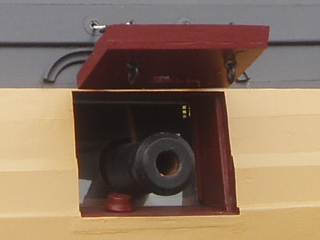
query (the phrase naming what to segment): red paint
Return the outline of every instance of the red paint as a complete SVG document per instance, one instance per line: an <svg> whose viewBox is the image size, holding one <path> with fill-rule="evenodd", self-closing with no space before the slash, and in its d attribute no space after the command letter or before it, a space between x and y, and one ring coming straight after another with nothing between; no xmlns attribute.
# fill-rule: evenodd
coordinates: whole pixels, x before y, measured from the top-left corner
<svg viewBox="0 0 320 240"><path fill-rule="evenodd" d="M113 193L109 195L107 201L105 205L106 210L113 212L129 212L133 211L132 200L131 196L126 194Z"/></svg>
<svg viewBox="0 0 320 240"><path fill-rule="evenodd" d="M238 213L238 209L236 203L235 178L234 167L230 147L226 106L224 93L213 93L209 94L205 94L202 98L196 99L192 106L194 129L193 128L195 143L195 153L197 164L198 196L201 204L219 209L226 213Z"/></svg>
<svg viewBox="0 0 320 240"><path fill-rule="evenodd" d="M205 206L190 206L186 207L174 206L166 206L164 207L142 207L131 212L127 212L123 213L119 212L108 212L103 209L104 208L83 207L81 210L82 217L119 217L128 216L132 217L143 216L189 216L212 215L233 215L234 213L227 212Z"/></svg>
<svg viewBox="0 0 320 240"><path fill-rule="evenodd" d="M231 56L237 55L238 51L250 53L251 49L265 49L268 43L269 27L261 26L217 25L114 25L108 27L106 32L97 42L93 53L83 66L78 75L78 87L99 89L108 88L173 88L216 87L224 87L229 85L224 68L224 62ZM127 78L128 71L126 62L135 60L139 61L139 80L132 85L128 83Z"/></svg>

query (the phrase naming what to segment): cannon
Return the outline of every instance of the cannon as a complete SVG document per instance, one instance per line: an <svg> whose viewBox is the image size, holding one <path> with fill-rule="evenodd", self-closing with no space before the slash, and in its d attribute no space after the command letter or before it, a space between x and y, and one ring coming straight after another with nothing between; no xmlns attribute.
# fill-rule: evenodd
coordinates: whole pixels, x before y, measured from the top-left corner
<svg viewBox="0 0 320 240"><path fill-rule="evenodd" d="M141 142L125 143L113 143L104 149L100 161L100 170L102 178L112 191L132 195L140 195L153 193L164 196L173 195L185 189L191 180L194 173L195 161L194 154L189 144L181 137L173 133L156 133L148 137Z"/></svg>

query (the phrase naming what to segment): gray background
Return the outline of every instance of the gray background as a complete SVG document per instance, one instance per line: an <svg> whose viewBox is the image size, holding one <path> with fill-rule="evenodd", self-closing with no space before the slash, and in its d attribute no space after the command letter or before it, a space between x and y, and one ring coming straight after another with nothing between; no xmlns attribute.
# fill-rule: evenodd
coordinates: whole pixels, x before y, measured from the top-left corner
<svg viewBox="0 0 320 240"><path fill-rule="evenodd" d="M320 87L320 70L319 66L320 54L320 2L316 0L307 0L303 1L293 0L193 0L186 1L180 0L131 0L127 1L121 0L106 1L98 0L36 0L0 0L0 87L76 87L76 75L82 64L76 64L64 69L58 77L56 83L52 84L44 83L42 80L46 72L56 60L68 53L75 51L92 48L99 35L91 33L89 26L91 19L107 25L125 23L132 20L139 24L146 24L181 23L185 21L195 24L242 24L267 25L271 26L270 46L260 59L253 64L247 72L251 79L248 83L236 83L231 87L279 87L316 88Z"/></svg>

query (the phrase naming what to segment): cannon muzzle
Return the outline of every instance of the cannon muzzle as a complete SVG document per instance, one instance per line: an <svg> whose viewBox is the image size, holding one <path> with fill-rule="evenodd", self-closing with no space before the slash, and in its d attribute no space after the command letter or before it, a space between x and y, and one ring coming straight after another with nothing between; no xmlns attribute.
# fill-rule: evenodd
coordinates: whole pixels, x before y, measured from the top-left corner
<svg viewBox="0 0 320 240"><path fill-rule="evenodd" d="M184 139L173 133L157 133L150 136L143 141L138 143L131 143L115 144L111 145L104 150L101 156L100 163L100 171L103 179L108 186L115 192L133 195L152 193L165 196L176 194L183 190L191 180L194 173L195 163L194 154L190 146Z"/></svg>

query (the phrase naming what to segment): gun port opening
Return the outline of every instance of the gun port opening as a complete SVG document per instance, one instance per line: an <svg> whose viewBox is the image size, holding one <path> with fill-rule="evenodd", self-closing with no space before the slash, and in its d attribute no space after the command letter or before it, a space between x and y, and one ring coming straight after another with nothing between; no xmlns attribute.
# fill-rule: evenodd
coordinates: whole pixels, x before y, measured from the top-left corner
<svg viewBox="0 0 320 240"><path fill-rule="evenodd" d="M179 171L180 167L180 160L178 156L172 151L164 151L159 154L156 159L156 165L157 169L161 175L162 176L169 177L174 175Z"/></svg>
<svg viewBox="0 0 320 240"><path fill-rule="evenodd" d="M236 205L234 169L230 149L226 108L224 93L218 92L192 92L133 91L115 92L109 91L89 92L73 91L73 98L76 150L79 172L79 184L80 196L79 207L83 217L122 216L210 215L215 214L238 214L239 210ZM150 136L162 132L175 134L184 139L191 147L195 157L195 171L188 184L182 192L169 196L157 195L153 193L142 195L131 195L134 202L134 211L130 213L112 213L105 210L105 204L109 194L115 193L102 179L99 167L99 162L103 149L116 143L123 144L135 144L143 141ZM181 173L185 159L176 152L168 148L162 148L155 157L153 166L165 180L169 180ZM111 173L118 177L119 172L115 171Z"/></svg>

